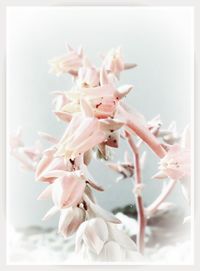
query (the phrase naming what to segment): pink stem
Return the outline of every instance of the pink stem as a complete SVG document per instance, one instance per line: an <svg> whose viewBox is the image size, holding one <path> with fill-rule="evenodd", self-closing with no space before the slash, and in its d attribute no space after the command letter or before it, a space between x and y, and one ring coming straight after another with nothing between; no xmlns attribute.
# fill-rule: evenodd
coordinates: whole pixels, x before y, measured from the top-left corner
<svg viewBox="0 0 200 271"><path fill-rule="evenodd" d="M154 213L155 213L155 212L163 201L166 199L171 192L175 186L176 183L178 183L174 180L171 180L166 188L167 189L164 189L154 202L147 207L146 209L146 213L150 215Z"/></svg>
<svg viewBox="0 0 200 271"><path fill-rule="evenodd" d="M157 139L145 126L141 126L133 122L128 122L127 125L130 129L140 137L152 150L155 153L161 158L162 158L165 156L166 152Z"/></svg>
<svg viewBox="0 0 200 271"><path fill-rule="evenodd" d="M138 215L138 223L139 227L137 237L137 243L138 251L143 254L144 250L144 242L145 232L146 220L144 212L143 199L141 193L139 193L135 192L136 204L137 211ZM141 189L142 181L141 175L140 162L138 149L136 145L130 135L131 134L126 133L127 139L131 149L134 155L135 173L135 191L137 191L137 187L139 189Z"/></svg>

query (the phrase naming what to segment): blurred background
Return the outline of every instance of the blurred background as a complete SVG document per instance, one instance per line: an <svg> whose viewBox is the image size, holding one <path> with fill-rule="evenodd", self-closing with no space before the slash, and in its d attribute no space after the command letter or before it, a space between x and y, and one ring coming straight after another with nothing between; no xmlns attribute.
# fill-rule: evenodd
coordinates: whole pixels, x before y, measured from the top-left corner
<svg viewBox="0 0 200 271"><path fill-rule="evenodd" d="M133 84L135 88L126 99L127 103L138 110L149 120L159 113L166 128L172 120L176 120L178 132L182 132L185 125L191 122L191 97L193 89L193 45L192 12L191 8L165 8L97 7L51 7L47 8L9 7L7 11L7 131L8 135L16 130L18 126L23 126L23 138L26 145L32 145L38 137L36 131L44 131L56 136L61 136L67 126L63 122L58 122L51 111L52 107L51 101L52 99L51 92L57 90L67 90L71 88L72 84L70 76L57 77L48 73L49 68L48 61L57 56L65 54L65 43L67 42L74 47L83 46L86 53L96 65L100 65L100 54L105 53L111 48L121 46L125 61L138 64L137 68L124 72L121 77L121 84ZM44 184L36 182L32 173L22 171L19 167L19 163L10 156L8 146L7 165L7 186L8 220L15 227L24 227L35 225L46 227L55 227L58 222L58 216L46 222L42 222L41 218L52 205L51 201L36 201L37 196L44 189ZM101 206L109 210L130 204L134 205L134 198L131 192L132 184L129 179L119 183L115 182L117 175L110 170L102 162L94 160L90 166L91 173L97 181L105 187L105 192L97 194L97 198ZM156 172L158 159L148 151L143 177L145 185L144 192L145 204L150 203L159 193L163 183L151 179L152 175ZM185 201L178 186L169 198L179 206L185 206ZM123 160L123 154L127 146L122 142L119 150L113 154L115 161Z"/></svg>

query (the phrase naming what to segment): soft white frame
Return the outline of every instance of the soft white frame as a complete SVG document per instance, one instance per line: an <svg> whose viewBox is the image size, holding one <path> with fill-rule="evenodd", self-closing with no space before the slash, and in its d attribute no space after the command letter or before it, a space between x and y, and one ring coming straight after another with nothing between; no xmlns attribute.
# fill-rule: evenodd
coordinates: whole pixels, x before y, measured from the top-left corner
<svg viewBox="0 0 200 271"><path fill-rule="evenodd" d="M148 268L149 271L154 270L167 270L172 268L176 270L200 270L200 263L198 249L200 249L199 243L200 239L200 235L198 231L200 224L200 200L198 197L198 193L200 186L197 180L199 179L200 175L198 167L198 155L200 148L198 141L200 134L200 123L199 119L200 113L200 107L198 107L199 99L198 89L199 83L199 79L198 74L200 62L200 33L199 29L200 23L200 0L106 0L36 0L0 0L0 27L1 31L0 40L0 106L0 131L1 129L0 154L1 159L0 166L1 177L0 188L0 270L18 270L22 271L27 269L32 270L56 270L70 269L77 270L98 270L102 268L106 271L114 269L119 270L133 269L136 270L144 270ZM24 265L22 266L6 265L6 71L5 67L6 53L6 7L10 6L142 6L146 6L150 7L157 6L189 6L194 7L195 41L195 82L194 105L194 142L195 146L194 153L194 174L195 180L194 199L194 218L195 222L194 227L194 265L182 266L140 265L141 266L133 265L101 265L68 266L64 265L54 266L42 265L44 266Z"/></svg>

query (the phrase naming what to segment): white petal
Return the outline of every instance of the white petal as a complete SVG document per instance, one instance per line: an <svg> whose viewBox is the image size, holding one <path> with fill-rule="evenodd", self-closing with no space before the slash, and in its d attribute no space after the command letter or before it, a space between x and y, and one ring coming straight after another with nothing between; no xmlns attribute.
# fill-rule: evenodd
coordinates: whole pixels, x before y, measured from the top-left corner
<svg viewBox="0 0 200 271"><path fill-rule="evenodd" d="M127 249L134 250L136 250L136 245L133 240L131 240L129 236L122 231L118 229L117 229L116 225L115 225L108 223L109 231L111 238L118 243L123 247Z"/></svg>
<svg viewBox="0 0 200 271"><path fill-rule="evenodd" d="M100 255L100 259L103 261L109 262L112 261L120 261L124 260L125 252L120 246L119 244L113 241L110 241L105 244L103 249Z"/></svg>
<svg viewBox="0 0 200 271"><path fill-rule="evenodd" d="M97 254L99 254L101 251L104 245L104 244L108 239L108 229L107 225L103 219L99 218L95 218L90 220L89 220L84 232L83 238L85 242L88 246L92 250Z"/></svg>
<svg viewBox="0 0 200 271"><path fill-rule="evenodd" d="M104 219L106 220L104 221L108 221L114 223L121 223L121 221L113 215L113 214L102 208L98 205L93 203L85 194L84 197L84 198L88 206L88 214L92 216L100 217Z"/></svg>

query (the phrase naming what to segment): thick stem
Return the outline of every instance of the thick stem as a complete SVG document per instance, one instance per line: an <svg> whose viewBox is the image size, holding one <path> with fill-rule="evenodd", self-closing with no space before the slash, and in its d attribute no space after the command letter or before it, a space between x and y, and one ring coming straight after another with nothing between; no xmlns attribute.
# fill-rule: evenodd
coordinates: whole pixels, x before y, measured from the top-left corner
<svg viewBox="0 0 200 271"><path fill-rule="evenodd" d="M138 217L138 226L137 243L138 251L141 253L145 252L144 251L144 242L145 232L146 220L144 210L143 200L141 192L142 186L142 182L140 165L140 161L138 149L129 133L126 133L128 142L132 151L134 156L135 172L135 187L134 191L136 200L136 205Z"/></svg>
<svg viewBox="0 0 200 271"><path fill-rule="evenodd" d="M169 195L175 186L175 184L178 182L174 180L171 180L166 188L166 189L163 190L154 202L147 207L145 211L146 211L146 214L150 216L154 213L155 213L158 208L163 201L165 201L165 200Z"/></svg>
<svg viewBox="0 0 200 271"><path fill-rule="evenodd" d="M128 129L128 131L130 131L134 134L135 134L145 142L152 150L158 157L162 158L164 157L166 153L164 149L161 145L158 140L145 125L145 124L142 123L140 119L142 117L136 112L129 112L129 109L122 103L119 104L121 105L118 105L119 114L125 118L126 125Z"/></svg>

